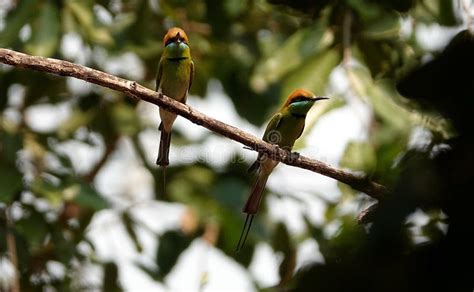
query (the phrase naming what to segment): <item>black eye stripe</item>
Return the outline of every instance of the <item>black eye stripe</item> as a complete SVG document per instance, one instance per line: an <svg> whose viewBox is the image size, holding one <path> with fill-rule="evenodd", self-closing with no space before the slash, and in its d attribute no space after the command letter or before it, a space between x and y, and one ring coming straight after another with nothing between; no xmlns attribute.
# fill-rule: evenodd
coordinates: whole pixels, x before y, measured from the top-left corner
<svg viewBox="0 0 474 292"><path fill-rule="evenodd" d="M179 40L187 45L188 45L188 42L183 38L181 37L177 38L176 36L172 38L170 38L166 41L165 46L169 45L170 43L174 42L179 39Z"/></svg>
<svg viewBox="0 0 474 292"><path fill-rule="evenodd" d="M312 100L314 98L310 97L303 96L299 96L294 98L290 101L290 104L297 102L304 101Z"/></svg>

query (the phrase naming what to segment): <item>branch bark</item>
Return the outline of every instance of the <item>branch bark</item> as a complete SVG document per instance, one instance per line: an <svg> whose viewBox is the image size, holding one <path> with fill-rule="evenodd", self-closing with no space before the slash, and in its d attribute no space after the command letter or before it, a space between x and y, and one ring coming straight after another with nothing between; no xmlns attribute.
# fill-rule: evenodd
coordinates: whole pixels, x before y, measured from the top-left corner
<svg viewBox="0 0 474 292"><path fill-rule="evenodd" d="M119 91L134 98L152 103L187 119L194 123L242 144L256 151L269 155L272 159L277 160L289 165L309 170L337 180L350 186L354 189L362 192L376 199L383 199L388 192L386 187L370 180L364 176L334 168L320 161L301 156L296 157L289 152L262 140L237 128L205 115L187 105L176 101L166 96L142 86L135 82L124 79L93 69L66 61L29 55L6 49L0 48L0 62L10 65L59 75L72 77L115 90Z"/></svg>

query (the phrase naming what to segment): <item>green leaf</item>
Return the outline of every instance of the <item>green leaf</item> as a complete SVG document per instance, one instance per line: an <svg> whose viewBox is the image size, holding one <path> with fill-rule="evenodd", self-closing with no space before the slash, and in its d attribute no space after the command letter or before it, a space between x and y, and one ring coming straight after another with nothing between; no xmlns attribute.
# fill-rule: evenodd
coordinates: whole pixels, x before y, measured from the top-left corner
<svg viewBox="0 0 474 292"><path fill-rule="evenodd" d="M326 209L324 213L324 217L326 222L329 222L337 218L338 213L337 206L339 206L335 203L327 202L326 207ZM345 184L340 183L339 186L340 186Z"/></svg>
<svg viewBox="0 0 474 292"><path fill-rule="evenodd" d="M249 187L245 184L244 184L242 180L233 178L229 178L225 177L217 181L212 192L213 197L221 204L219 205L225 206L231 208L240 208L242 205L242 198Z"/></svg>
<svg viewBox="0 0 474 292"><path fill-rule="evenodd" d="M439 24L447 26L454 26L460 24L460 20L456 16L455 7L453 1L449 0L431 0L429 1L419 1L412 13L413 18L420 22L428 23L429 24L438 22Z"/></svg>
<svg viewBox="0 0 474 292"><path fill-rule="evenodd" d="M285 224L281 222L277 224L276 229L273 235L272 242L273 249L278 252L282 252L284 257L279 267L280 283L282 285L286 284L289 280L293 274L296 264L296 251L292 244L291 237Z"/></svg>
<svg viewBox="0 0 474 292"><path fill-rule="evenodd" d="M133 220L128 212L124 212L123 214L122 212L122 221L129 236L132 240L134 244L136 249L139 253L143 251L143 247L139 240L134 228L134 224Z"/></svg>
<svg viewBox="0 0 474 292"><path fill-rule="evenodd" d="M193 239L187 237L180 232L176 231L169 231L160 236L158 250L156 259L159 269L158 278L163 279L172 269L176 263L181 253L189 246Z"/></svg>
<svg viewBox="0 0 474 292"><path fill-rule="evenodd" d="M362 38L357 40L358 51L354 54L359 57L358 59L362 60L370 71L371 75L375 78L383 77L387 74L391 72L394 63L396 63L398 57L397 52L392 48L388 42L380 41L376 41Z"/></svg>
<svg viewBox="0 0 474 292"><path fill-rule="evenodd" d="M53 4L49 2L46 2L41 5L37 16L32 23L32 37L25 47L25 49L29 54L48 57L54 55L58 47L60 35L60 25L58 8Z"/></svg>
<svg viewBox="0 0 474 292"><path fill-rule="evenodd" d="M396 103L392 96L396 95L396 93L389 89L389 85L381 82L375 82L371 77L368 71L363 68L353 68L350 72L353 85L358 95L362 97L367 97L369 102L372 106L378 118L382 119L383 121L399 131L407 132L413 123L413 116L407 109Z"/></svg>
<svg viewBox="0 0 474 292"><path fill-rule="evenodd" d="M109 207L109 203L93 188L89 185L84 183L71 182L69 178L61 178L63 183L56 185L47 180L41 179L35 180L31 185L31 190L37 194L46 198L53 205L60 205L64 200L73 202L84 208L95 211L98 211Z"/></svg>
<svg viewBox="0 0 474 292"><path fill-rule="evenodd" d="M409 137L409 132L401 132L389 126L381 127L375 131L370 138L372 145L377 145L376 152L376 158L377 164L373 175L375 180L388 186L392 185L398 177L400 171L401 171L399 167L394 168L395 162L406 149Z"/></svg>
<svg viewBox="0 0 474 292"><path fill-rule="evenodd" d="M6 164L0 159L0 202L6 203L10 203L14 198L17 193L21 191L23 186L22 175L16 168L15 166L10 164Z"/></svg>
<svg viewBox="0 0 474 292"><path fill-rule="evenodd" d="M96 190L89 185L85 184L81 184L77 185L73 185L71 191L76 192L73 196L72 201L76 203L81 207L88 208L95 211L99 211L105 209L109 207L108 201L101 196ZM78 187L77 193L73 188L77 188ZM72 187L68 188L69 189ZM66 188L65 191L66 193Z"/></svg>
<svg viewBox="0 0 474 292"><path fill-rule="evenodd" d="M92 26L93 24L93 12L91 8L87 3L89 1L83 1L71 0L73 1L68 1L66 2L67 6L72 13L73 13L79 23L83 26L87 28Z"/></svg>
<svg viewBox="0 0 474 292"><path fill-rule="evenodd" d="M22 137L19 134L2 129L0 133L0 202L8 203L12 201L16 194L22 190L23 184L22 173L17 168L16 164L17 156L17 152L21 150L23 143Z"/></svg>
<svg viewBox="0 0 474 292"><path fill-rule="evenodd" d="M16 2L18 3L16 8L11 11L8 15L6 19L6 25L4 29L0 33L0 47L9 47L18 40L19 31L24 25L28 23L31 18L37 10L38 6L37 4L38 0L24 0Z"/></svg>
<svg viewBox="0 0 474 292"><path fill-rule="evenodd" d="M333 69L340 61L341 57L338 51L334 49L328 49L308 59L300 66L294 70L284 82L281 93L282 93L282 100L286 98L296 88L303 88L308 90L317 95L322 95L325 91L326 85L328 82L329 76Z"/></svg>
<svg viewBox="0 0 474 292"><path fill-rule="evenodd" d="M31 214L27 217L22 219L15 224L15 229L20 235L26 239L29 244L29 252L33 253L40 249L43 245L45 238L49 233L48 229L48 225L43 217L43 215L34 210L31 210Z"/></svg>
<svg viewBox="0 0 474 292"><path fill-rule="evenodd" d="M229 16L234 17L238 16L242 11L246 9L246 3L245 1L237 0L228 0L223 2L225 3L223 4L226 11Z"/></svg>
<svg viewBox="0 0 474 292"><path fill-rule="evenodd" d="M328 0L319 0L313 1L315 0L306 1L284 0L268 0L268 2L272 4L286 6L297 11L314 17L318 15L323 11L325 7L329 5L332 1Z"/></svg>
<svg viewBox="0 0 474 292"><path fill-rule="evenodd" d="M350 257L357 253L363 247L365 242L367 238L363 226L359 225L355 219L350 215L341 218L343 223L336 234L330 240L327 246L321 246L320 249L324 256L327 261L331 261L338 260Z"/></svg>
<svg viewBox="0 0 474 292"><path fill-rule="evenodd" d="M66 2L67 7L76 20L79 24L85 37L91 42L100 44L106 46L113 45L114 41L108 29L101 25L95 18L93 11L92 2L86 1L82 1L72 0Z"/></svg>
<svg viewBox="0 0 474 292"><path fill-rule="evenodd" d="M131 106L124 103L116 103L111 109L111 115L112 121L118 133L126 135L134 135L140 131L140 122L135 110L135 108Z"/></svg>
<svg viewBox="0 0 474 292"><path fill-rule="evenodd" d="M378 39L376 40L384 39L388 39L395 38L399 35L400 29L400 17L396 14L392 13L388 14L388 13L381 18L376 19L376 20L369 24L367 26L363 31L362 36L368 39Z"/></svg>
<svg viewBox="0 0 474 292"><path fill-rule="evenodd" d="M49 225L50 229L50 233L48 235L49 240L54 243L54 250L55 255L60 262L66 263L73 259L77 253L76 247L76 242L70 238L70 236L67 232L63 232L63 229L58 226L54 224Z"/></svg>
<svg viewBox="0 0 474 292"><path fill-rule="evenodd" d="M209 193L209 191L214 181L214 173L209 169L199 166L188 166L181 171L180 174L179 179L172 179L167 188L170 195L174 200L195 206L197 210L201 210L206 209L204 206L209 202L209 196L204 196ZM196 193L203 194L203 196L196 196ZM207 210L211 207L208 204Z"/></svg>
<svg viewBox="0 0 474 292"><path fill-rule="evenodd" d="M384 12L381 6L371 1L349 0L347 0L347 3L362 20L363 22L367 22L372 21L376 19L380 19L380 18L384 13Z"/></svg>
<svg viewBox="0 0 474 292"><path fill-rule="evenodd" d="M117 265L113 262L109 262L105 264L104 269L104 275L102 291L113 292L119 292L123 291L119 279L119 269Z"/></svg>
<svg viewBox="0 0 474 292"><path fill-rule="evenodd" d="M277 224L276 229L273 235L272 242L273 249L276 251L280 251L281 252L286 253L292 249L291 237L285 224L280 222L281 223Z"/></svg>
<svg viewBox="0 0 474 292"><path fill-rule="evenodd" d="M93 109L87 111L83 111L78 109L73 109L72 113L69 116L59 127L57 131L57 134L60 139L65 139L69 138L73 135L75 131L81 127L89 124L97 113L97 111Z"/></svg>
<svg viewBox="0 0 474 292"><path fill-rule="evenodd" d="M454 26L458 25L462 23L462 21L456 16L455 5L453 1L447 0L439 0L439 22L441 25L450 26ZM462 3L456 3L456 7L458 5L462 6Z"/></svg>
<svg viewBox="0 0 474 292"><path fill-rule="evenodd" d="M63 195L62 190L60 186L55 185L46 179L36 178L30 185L30 190L37 195L46 198L50 204L57 207L63 202ZM74 189L70 188L69 192L75 195L78 191L78 186Z"/></svg>
<svg viewBox="0 0 474 292"><path fill-rule="evenodd" d="M3 163L7 162L13 165L16 163L17 157L17 152L21 150L23 146L23 136L13 130L7 129L6 130L6 126L0 133L0 159L2 159Z"/></svg>
<svg viewBox="0 0 474 292"><path fill-rule="evenodd" d="M250 80L254 91L262 91L272 84L283 78L287 74L305 62L311 57L325 49L333 42L333 36L323 23L319 22L314 25L297 31L292 35L269 56L262 61L258 63Z"/></svg>
<svg viewBox="0 0 474 292"><path fill-rule="evenodd" d="M374 150L372 145L367 142L361 141L352 141L347 144L345 151L343 155L339 164L342 167L348 168L352 170L359 171L369 174L373 172L375 168L376 164L376 158Z"/></svg>

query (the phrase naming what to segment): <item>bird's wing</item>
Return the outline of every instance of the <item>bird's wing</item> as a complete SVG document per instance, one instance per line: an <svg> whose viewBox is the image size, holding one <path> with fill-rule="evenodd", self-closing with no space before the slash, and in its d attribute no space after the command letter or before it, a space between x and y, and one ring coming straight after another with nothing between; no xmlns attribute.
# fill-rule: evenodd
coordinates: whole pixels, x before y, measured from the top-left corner
<svg viewBox="0 0 474 292"><path fill-rule="evenodd" d="M303 123L303 126L297 138L301 137L302 134L304 130L305 126Z"/></svg>
<svg viewBox="0 0 474 292"><path fill-rule="evenodd" d="M195 74L194 63L192 60L190 63L190 73L189 84L187 90L183 99L183 103L186 103L189 92L190 89L193 82L193 81Z"/></svg>
<svg viewBox="0 0 474 292"><path fill-rule="evenodd" d="M278 128L281 122L282 114L280 113L276 113L272 118L268 124L266 128L265 132L262 139L267 142L269 142L273 144L275 144L276 141L273 139L272 132L277 131ZM275 132L275 134L279 135L280 134Z"/></svg>
<svg viewBox="0 0 474 292"><path fill-rule="evenodd" d="M159 89L160 84L163 71L163 67L162 60L161 58L158 66L158 70L157 74L156 83L155 91L158 91Z"/></svg>
<svg viewBox="0 0 474 292"><path fill-rule="evenodd" d="M263 140L271 143L276 141L272 141L272 136L273 138L272 132L277 130L280 124L282 115L281 113L276 113L272 118L268 124L266 128L265 132L263 136ZM260 167L261 160L263 159L263 154L259 154L256 161L249 167L248 172L251 173L259 169ZM274 135L278 138L279 133L275 131Z"/></svg>
<svg viewBox="0 0 474 292"><path fill-rule="evenodd" d="M195 74L195 70L194 63L192 60L190 64L191 68L190 73L190 78L189 82L188 91L189 91L192 85Z"/></svg>

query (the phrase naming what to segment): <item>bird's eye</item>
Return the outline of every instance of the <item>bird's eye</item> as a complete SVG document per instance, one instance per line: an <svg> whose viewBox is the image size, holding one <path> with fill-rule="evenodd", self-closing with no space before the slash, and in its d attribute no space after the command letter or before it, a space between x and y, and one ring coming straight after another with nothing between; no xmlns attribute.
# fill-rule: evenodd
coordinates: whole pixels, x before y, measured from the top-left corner
<svg viewBox="0 0 474 292"><path fill-rule="evenodd" d="M165 43L165 47L166 46L173 42L173 39L172 38L168 38Z"/></svg>

